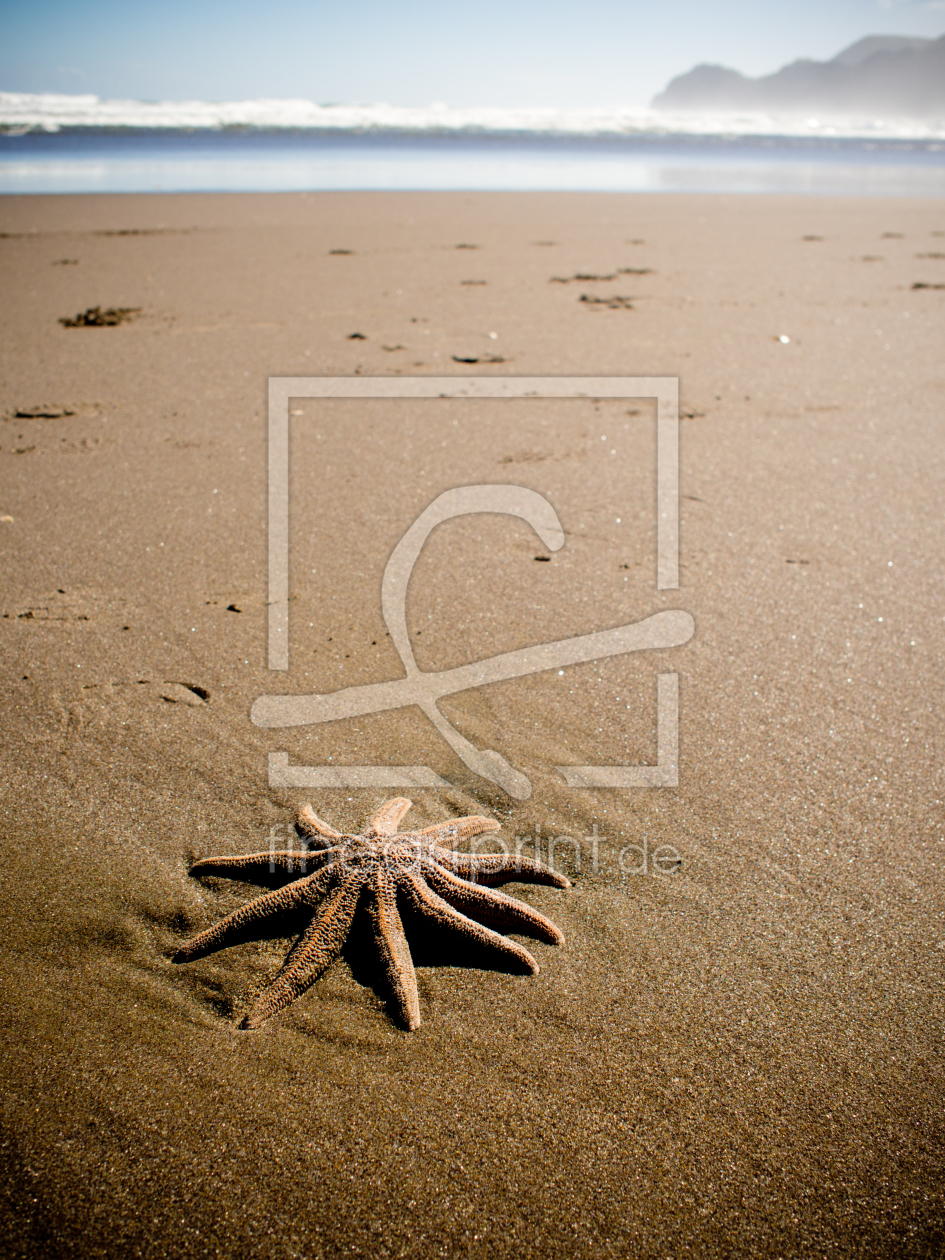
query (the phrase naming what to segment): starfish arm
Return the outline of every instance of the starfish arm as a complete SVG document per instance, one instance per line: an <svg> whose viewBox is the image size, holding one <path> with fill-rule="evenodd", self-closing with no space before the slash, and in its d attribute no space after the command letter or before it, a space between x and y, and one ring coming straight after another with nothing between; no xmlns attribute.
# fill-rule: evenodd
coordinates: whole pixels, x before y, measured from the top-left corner
<svg viewBox="0 0 945 1260"><path fill-rule="evenodd" d="M480 816L467 816L432 825L419 831L405 834L411 838L418 839L423 843L452 847L459 840L484 833L499 831L502 827L497 821Z"/></svg>
<svg viewBox="0 0 945 1260"><path fill-rule="evenodd" d="M318 817L313 811L310 805L305 805L300 808L297 819L296 826L301 835L307 838L336 841L342 838L341 834Z"/></svg>
<svg viewBox="0 0 945 1260"><path fill-rule="evenodd" d="M282 888L250 901L182 946L172 960L177 963L189 962L217 950L258 938L265 930L265 923L287 913L308 905L313 905L330 889L336 878L335 869L330 868L292 883Z"/></svg>
<svg viewBox="0 0 945 1260"><path fill-rule="evenodd" d="M383 836L393 836L397 831L398 824L409 811L412 806L412 802L406 798L399 797L387 801L374 815L369 824L368 832Z"/></svg>
<svg viewBox="0 0 945 1260"><path fill-rule="evenodd" d="M563 944L563 935L554 923L529 905L498 892L468 883L431 862L422 863L423 876L432 890L456 910L482 924L506 931L516 931L531 935L552 944Z"/></svg>
<svg viewBox="0 0 945 1260"><path fill-rule="evenodd" d="M375 942L388 986L401 1021L408 1030L415 1030L421 1024L419 998L415 971L397 905L396 889L389 876L380 870L368 887L367 910L373 926Z"/></svg>
<svg viewBox="0 0 945 1260"><path fill-rule="evenodd" d="M281 970L244 1019L242 1028L255 1029L275 1014L289 1005L314 983L339 953L350 931L362 886L362 880L356 877L339 883L320 905L314 919L289 953Z"/></svg>
<svg viewBox="0 0 945 1260"><path fill-rule="evenodd" d="M506 957L515 960L524 971L534 974L539 971L539 964L528 951L517 943L486 927L473 921L456 911L419 878L407 874L398 880L398 886L418 912L470 941L493 948Z"/></svg>
<svg viewBox="0 0 945 1260"><path fill-rule="evenodd" d="M268 874L278 874L304 876L320 868L337 856L336 849L308 850L268 851L244 855L209 857L196 862L189 873L195 876L211 875L239 879Z"/></svg>
<svg viewBox="0 0 945 1260"><path fill-rule="evenodd" d="M572 884L565 876L540 863L521 855L486 854L482 855L464 854L441 850L431 850L429 855L435 862L467 880L487 886L496 886L509 882L543 884L567 889Z"/></svg>

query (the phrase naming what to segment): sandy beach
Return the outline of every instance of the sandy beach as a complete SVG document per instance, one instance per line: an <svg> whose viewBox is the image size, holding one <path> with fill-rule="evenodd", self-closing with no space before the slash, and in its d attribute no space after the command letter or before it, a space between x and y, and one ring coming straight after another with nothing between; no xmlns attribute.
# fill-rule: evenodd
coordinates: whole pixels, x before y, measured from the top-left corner
<svg viewBox="0 0 945 1260"><path fill-rule="evenodd" d="M561 194L342 194L4 197L0 203L3 303L0 387L0 637L4 666L2 1073L3 1254L13 1257L937 1257L945 1254L943 1088L942 473L944 211L940 200ZM423 1025L402 1031L353 951L260 1031L238 1023L282 963L290 938L241 945L181 967L171 960L183 942L260 891L233 881L190 877L196 858L264 850L306 802L339 830L355 833L384 799L411 797L407 827L482 813L537 855L570 876L572 888L507 886L564 931L563 946L530 943L541 973L511 975L434 944L416 952ZM266 692L323 692L402 676L379 603L384 563L410 523L444 489L484 483L529 486L555 505L567 540L553 555L523 520L471 515L434 531L411 576L406 618L420 669L438 670L682 608L696 619L688 644L511 679L444 698L441 712L478 748L495 749L532 782L524 801L471 772L416 707L282 731L253 726L249 708ZM267 669L267 379L274 376L668 376L680 378L680 588L656 589L655 412L649 400L299 400L290 437L290 670ZM679 675L679 786L628 790L568 787L558 765L655 763L658 673ZM294 765L425 764L449 787L300 789L269 786L267 755L278 750ZM126 312L115 325L65 326L95 308Z"/></svg>

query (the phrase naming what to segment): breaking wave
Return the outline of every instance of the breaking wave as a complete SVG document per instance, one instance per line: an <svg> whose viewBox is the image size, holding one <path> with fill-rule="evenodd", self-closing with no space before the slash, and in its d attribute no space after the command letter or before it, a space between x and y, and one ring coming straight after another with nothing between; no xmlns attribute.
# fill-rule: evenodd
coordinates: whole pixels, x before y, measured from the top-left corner
<svg viewBox="0 0 945 1260"><path fill-rule="evenodd" d="M50 132L73 128L193 130L250 129L344 132L459 133L579 136L741 136L826 137L886 140L945 141L945 121L890 118L783 117L764 113L670 113L643 107L577 110L545 108L452 107L438 104L420 107L396 106L382 103L367 105L322 105L306 100L264 99L232 102L103 100L93 95L31 94L0 92L0 130L7 133Z"/></svg>

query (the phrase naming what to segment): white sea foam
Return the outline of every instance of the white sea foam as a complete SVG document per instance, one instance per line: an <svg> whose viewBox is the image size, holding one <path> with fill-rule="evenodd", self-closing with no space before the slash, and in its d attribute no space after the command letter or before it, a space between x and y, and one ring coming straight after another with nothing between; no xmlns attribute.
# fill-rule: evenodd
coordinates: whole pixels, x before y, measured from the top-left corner
<svg viewBox="0 0 945 1260"><path fill-rule="evenodd" d="M766 114L675 114L639 107L590 110L516 109L489 107L454 108L443 105L404 107L380 103L368 105L321 105L305 100L265 99L235 102L102 100L92 95L75 96L0 92L0 128L8 132L55 131L68 127L180 129L221 129L231 127L278 129L314 129L339 132L388 131L415 133L513 133L552 136L606 136L663 135L819 137L929 141L945 140L945 120L838 118L789 118Z"/></svg>

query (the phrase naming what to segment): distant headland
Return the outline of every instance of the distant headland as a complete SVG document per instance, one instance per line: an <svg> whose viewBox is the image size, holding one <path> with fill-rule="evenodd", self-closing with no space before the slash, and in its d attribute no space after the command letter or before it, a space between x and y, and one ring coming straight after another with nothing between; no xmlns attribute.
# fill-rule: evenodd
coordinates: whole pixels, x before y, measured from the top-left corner
<svg viewBox="0 0 945 1260"><path fill-rule="evenodd" d="M876 34L859 40L829 61L798 60L769 75L753 79L724 66L702 64L674 79L651 103L659 110L728 112L761 110L785 115L812 112L845 115L864 113L882 116L908 115L916 118L945 115L945 36L935 39Z"/></svg>

